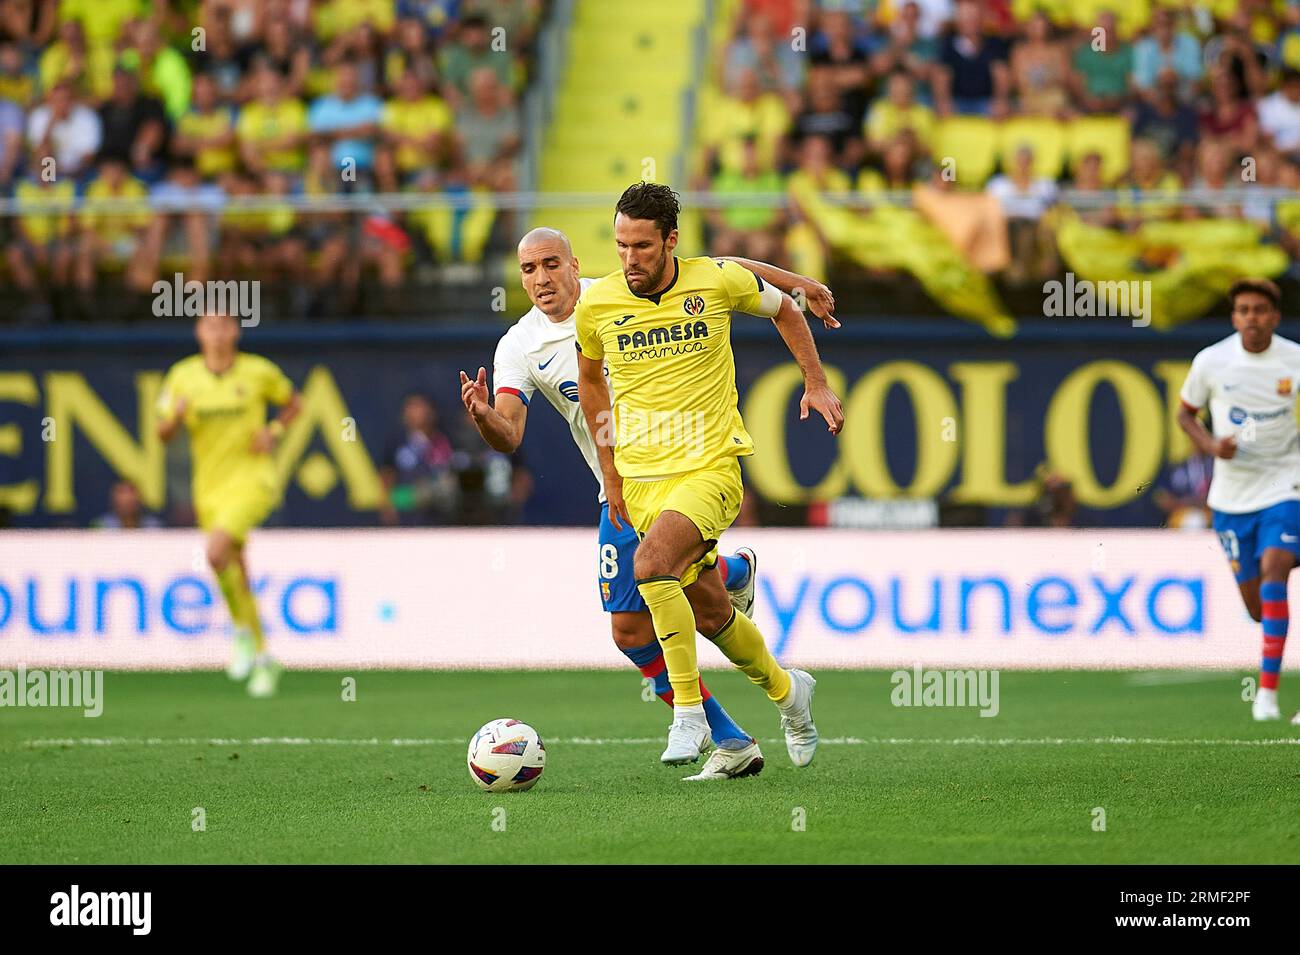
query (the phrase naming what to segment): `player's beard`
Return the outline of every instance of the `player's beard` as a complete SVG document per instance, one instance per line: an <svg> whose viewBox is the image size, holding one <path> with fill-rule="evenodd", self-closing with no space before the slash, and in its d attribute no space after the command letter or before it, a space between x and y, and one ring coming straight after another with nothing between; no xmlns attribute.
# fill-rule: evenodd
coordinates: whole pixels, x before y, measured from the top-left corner
<svg viewBox="0 0 1300 955"><path fill-rule="evenodd" d="M645 278L639 287L634 287L630 279L628 281L629 288L639 294L645 294L650 290L658 287L662 280L665 273L668 259L666 248L656 268L652 273L649 269L643 271Z"/></svg>

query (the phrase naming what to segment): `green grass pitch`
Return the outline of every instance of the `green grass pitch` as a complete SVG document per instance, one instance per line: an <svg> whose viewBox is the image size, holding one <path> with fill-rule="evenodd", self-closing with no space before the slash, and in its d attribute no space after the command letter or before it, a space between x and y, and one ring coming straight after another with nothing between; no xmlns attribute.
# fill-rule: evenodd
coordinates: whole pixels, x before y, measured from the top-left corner
<svg viewBox="0 0 1300 955"><path fill-rule="evenodd" d="M768 765L759 777L705 785L685 782L688 771L658 765L670 712L659 701L642 702L639 676L630 672L288 672L274 700L255 701L216 673L105 675L103 716L91 720L70 709L0 709L0 855L6 863L468 863L869 862L1258 863L1293 861L1300 852L1300 730L1283 723L1255 725L1241 696L1241 673L1201 674L1150 679L1127 673L1002 672L999 715L981 719L975 709L893 707L889 672L820 671L814 711L824 742L812 766L796 771L785 756L774 708L737 673L709 672L705 678L737 719L763 743ZM529 721L547 741L548 767L532 792L500 795L481 792L471 783L465 766L466 743L479 724L504 715ZM342 701L342 679L355 676L357 701ZM205 832L192 829L197 807L204 809Z"/></svg>

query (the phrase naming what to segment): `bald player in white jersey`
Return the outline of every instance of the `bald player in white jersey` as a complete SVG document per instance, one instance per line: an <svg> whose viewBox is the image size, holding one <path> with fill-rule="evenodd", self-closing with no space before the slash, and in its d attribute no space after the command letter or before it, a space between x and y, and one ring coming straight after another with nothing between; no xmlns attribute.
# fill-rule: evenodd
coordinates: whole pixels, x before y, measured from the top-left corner
<svg viewBox="0 0 1300 955"><path fill-rule="evenodd" d="M1196 354L1182 389L1178 422L1201 452L1216 457L1207 502L1213 513L1214 523L1250 616L1262 624L1263 642L1259 687L1251 708L1255 721L1279 720L1278 684L1289 619L1286 581L1300 554L1300 437L1295 418L1297 390L1300 385L1300 344L1273 334L1280 320L1280 289L1267 279L1243 279L1228 290L1234 334ZM1207 430L1197 415L1208 404L1214 433Z"/></svg>
<svg viewBox="0 0 1300 955"><path fill-rule="evenodd" d="M673 694L651 618L636 587L632 561L639 537L629 525L617 529L609 520L596 447L578 402L576 341L573 309L589 280L579 278L579 266L566 237L557 230L538 227L523 237L518 248L522 283L534 307L506 332L497 346L492 382L496 404L490 403L486 369L480 366L475 380L461 371L462 398L485 442L502 453L513 453L522 440L530 404L539 391L569 423L571 434L598 483L601 512L598 559L598 578L603 605L610 614L614 642L646 678L654 680L657 695L671 706ZM731 718L700 681L715 749L701 771L688 780L717 780L757 774L764 762L758 745ZM800 288L814 314L833 323L834 299L829 289L813 280L763 263L734 259L772 285L793 294ZM745 549L719 560L718 569L738 611L750 614L754 598L756 562L753 552ZM702 619L697 611L696 622L701 632L712 633L725 626L727 620Z"/></svg>

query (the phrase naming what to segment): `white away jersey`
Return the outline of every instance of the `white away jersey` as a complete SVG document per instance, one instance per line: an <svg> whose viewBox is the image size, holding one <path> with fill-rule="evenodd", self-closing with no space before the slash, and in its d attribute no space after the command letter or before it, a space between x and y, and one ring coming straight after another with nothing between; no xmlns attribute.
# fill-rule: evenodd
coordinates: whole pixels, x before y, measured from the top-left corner
<svg viewBox="0 0 1300 955"><path fill-rule="evenodd" d="M1207 503L1213 510L1236 514L1253 512L1287 500L1300 499L1300 437L1295 416L1297 386L1300 382L1300 344L1274 334L1269 348L1258 354L1246 351L1236 334L1202 350L1195 356L1180 396L1185 405L1198 410L1209 404L1215 438L1236 436L1236 455L1230 460L1216 458Z"/></svg>
<svg viewBox="0 0 1300 955"><path fill-rule="evenodd" d="M562 322L554 322L535 306L505 333L498 344L494 360L493 385L495 393L507 392L516 395L528 405L538 390L568 422L572 436L597 481L600 501L605 502L602 474L596 448L580 406L578 391L578 357L574 319L572 315ZM580 279L583 292L592 283L592 279Z"/></svg>

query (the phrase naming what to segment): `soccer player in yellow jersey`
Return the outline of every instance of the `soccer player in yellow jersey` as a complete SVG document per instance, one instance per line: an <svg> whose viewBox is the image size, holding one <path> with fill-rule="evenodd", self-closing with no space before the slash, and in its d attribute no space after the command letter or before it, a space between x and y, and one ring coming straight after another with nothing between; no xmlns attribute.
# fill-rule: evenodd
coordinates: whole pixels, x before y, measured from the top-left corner
<svg viewBox="0 0 1300 955"><path fill-rule="evenodd" d="M661 184L639 183L627 188L616 207L614 233L622 267L588 286L573 312L579 360L579 400L598 449L611 521L628 520L642 537L633 562L638 588L650 612L674 693L674 718L661 762L674 765L696 761L709 732L700 697L693 608L716 606L728 623L708 638L778 706L789 757L799 767L811 762L819 739L810 709L815 680L804 671L782 669L770 652L759 629L746 616L727 611L728 597L717 573L700 573L716 562L718 538L738 515L744 491L738 457L754 453L739 412L729 328L733 310L771 318L804 375L801 419L816 410L836 435L844 424L840 402L828 386L808 324L792 299L738 264L705 257L676 258L678 201L671 189Z"/></svg>
<svg viewBox="0 0 1300 955"><path fill-rule="evenodd" d="M211 312L197 319L195 331L201 352L174 364L164 378L157 405L160 438L169 442L184 425L190 437L193 478L193 500L198 524L207 536L206 558L212 566L235 627L233 653L226 673L234 680L248 679L248 693L258 698L274 695L282 667L268 655L243 553L248 531L262 523L279 503L279 492L271 452L300 408L299 397L289 379L271 360L238 351L240 321L229 315ZM280 406L279 415L267 423L267 404Z"/></svg>

